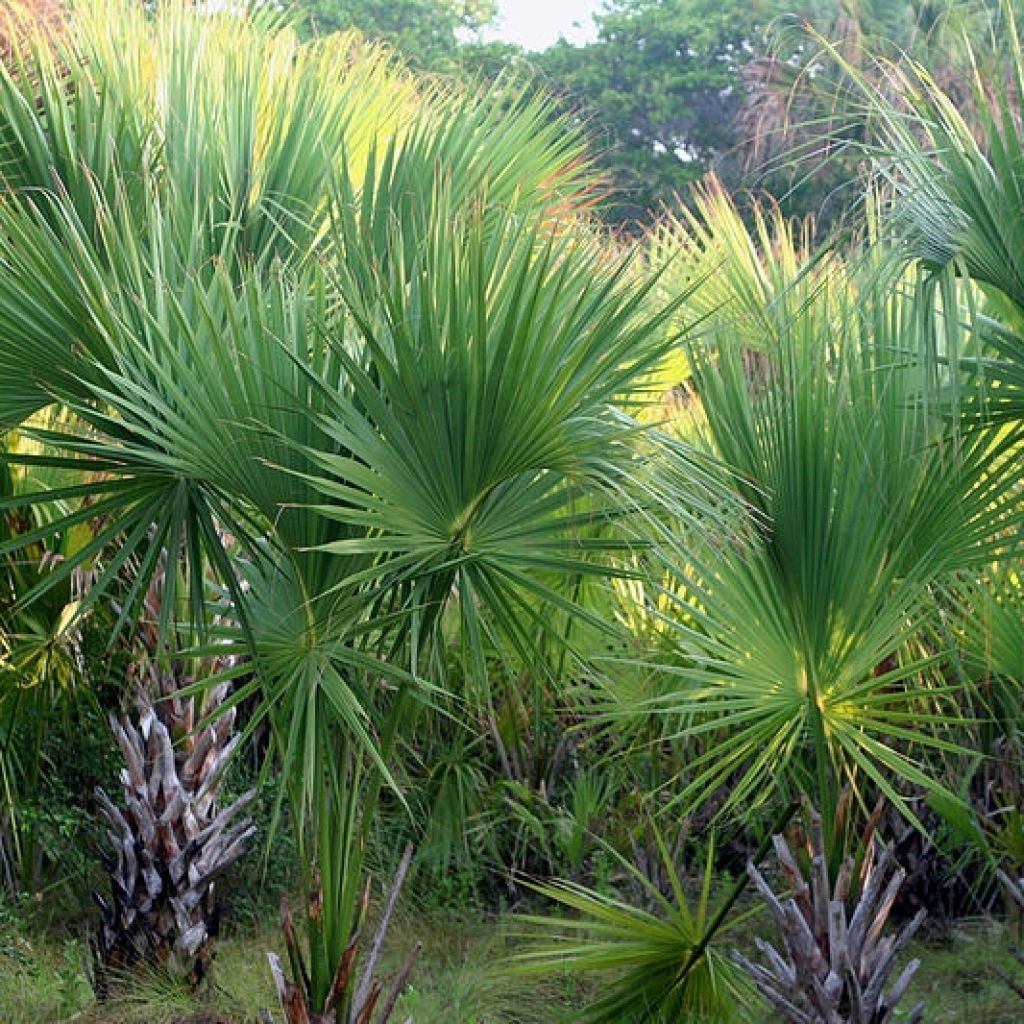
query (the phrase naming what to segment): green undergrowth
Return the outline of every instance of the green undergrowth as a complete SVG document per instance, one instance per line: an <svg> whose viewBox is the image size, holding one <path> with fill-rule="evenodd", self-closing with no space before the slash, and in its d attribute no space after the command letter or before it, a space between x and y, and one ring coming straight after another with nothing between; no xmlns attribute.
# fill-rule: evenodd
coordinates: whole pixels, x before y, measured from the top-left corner
<svg viewBox="0 0 1024 1024"><path fill-rule="evenodd" d="M279 946L279 934L270 927L263 931L223 938L218 944L213 988L203 1000L196 1000L157 975L134 979L125 994L101 1007L95 1003L84 972L86 949L81 941L29 935L23 930L7 928L0 935L0 1020L5 1024L101 1024L257 1024L261 1008L275 1005L265 952ZM511 917L492 920L423 919L398 921L385 970L396 968L411 941L422 940L424 950L394 1019L419 1024L554 1024L568 1019L586 1001L587 989L569 976L541 980L510 977L500 971L502 961L515 947ZM909 954L923 961L906 1007L916 999L925 999L929 1024L984 1021L988 1024L1019 1024L1024 1017L1022 1004L993 973L994 966L1013 974L1013 962L1006 950L1013 937L1005 927L985 920L961 923L946 936L918 941ZM766 1024L773 1019L766 1014L758 1018Z"/></svg>
<svg viewBox="0 0 1024 1024"><path fill-rule="evenodd" d="M1021 940L1017 933L987 920L961 922L942 938L916 942L911 954L922 962L910 993L903 1005L909 1008L915 1000L924 1000L927 1008L926 1019L931 1024L1020 1024L1024 1019L1024 1001L1014 995L996 975L995 970L999 969L1009 976L1021 978L1024 972L1008 952L1008 945L1014 941L1019 945Z"/></svg>
<svg viewBox="0 0 1024 1024"><path fill-rule="evenodd" d="M5 1024L47 1024L72 1021L88 1024L256 1024L260 1010L276 1004L265 952L275 949L281 954L279 933L270 926L267 930L228 937L218 942L212 989L201 999L193 998L157 974L133 978L124 994L102 1006L96 1005L85 974L86 947L78 941L10 934L0 940L0 1020ZM412 941L422 941L423 949L408 988L399 1003L394 1019L404 1021L411 1016L417 1024L523 1024L560 1019L580 1002L583 990L579 981L570 978L528 982L503 975L497 968L514 946L509 934L509 918L490 921L436 920L398 921L384 962L384 977L396 970Z"/></svg>

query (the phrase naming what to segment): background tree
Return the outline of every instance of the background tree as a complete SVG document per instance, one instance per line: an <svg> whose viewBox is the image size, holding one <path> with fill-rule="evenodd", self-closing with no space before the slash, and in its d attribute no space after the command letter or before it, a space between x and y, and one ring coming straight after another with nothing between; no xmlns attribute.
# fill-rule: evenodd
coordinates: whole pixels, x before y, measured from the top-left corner
<svg viewBox="0 0 1024 1024"><path fill-rule="evenodd" d="M978 62L988 80L997 81L1008 41L1003 0L610 0L596 17L597 41L579 47L563 40L539 54L527 54L517 45L471 37L494 22L495 0L292 0L307 25L321 33L353 28L391 45L416 67L452 73L471 80L493 79L514 64L527 69L588 127L614 193L602 216L611 224L643 225L712 169L730 189L749 188L774 194L789 215L815 214L820 232L831 227L861 195L860 158L851 144L864 139L867 123L854 98L843 88L844 75L835 57L824 52L823 40L835 45L839 56L868 73L871 55L908 56L923 63L957 102L976 107L969 83L971 62Z"/></svg>
<svg viewBox="0 0 1024 1024"><path fill-rule="evenodd" d="M842 75L835 60L824 54L821 39L836 43L843 58L865 68L869 54L907 55L926 64L945 89L965 103L974 103L968 82L971 60L993 73L1002 60L1007 34L1002 0L885 0L756 0L752 3L705 0L614 0L597 16L598 40L582 47L561 41L536 58L550 88L561 93L592 127L618 195L605 215L614 222L648 222L661 206L713 168L729 187L756 187L780 196L787 214L813 213L828 227L859 192L858 157L835 159L844 139L866 127L862 114L842 92Z"/></svg>
<svg viewBox="0 0 1024 1024"><path fill-rule="evenodd" d="M368 37L384 41L396 48L412 64L421 68L444 68L454 65L461 44L460 33L476 32L493 21L497 12L496 0L296 0L289 6L301 13L305 26L319 34L356 29Z"/></svg>
<svg viewBox="0 0 1024 1024"><path fill-rule="evenodd" d="M597 138L618 194L608 212L609 219L640 223L650 220L658 207L704 175L714 163L725 166L734 161L737 144L736 117L743 103L741 72L757 48L767 24L780 8L775 0L614 0L603 14L594 16L598 26L598 41L578 48L562 40L537 59L552 89L563 93L568 103L575 104Z"/></svg>

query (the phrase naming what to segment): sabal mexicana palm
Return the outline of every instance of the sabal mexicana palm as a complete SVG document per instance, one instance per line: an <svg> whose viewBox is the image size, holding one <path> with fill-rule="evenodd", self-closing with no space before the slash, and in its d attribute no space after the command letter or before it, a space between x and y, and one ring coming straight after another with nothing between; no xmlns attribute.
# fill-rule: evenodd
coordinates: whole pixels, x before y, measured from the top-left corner
<svg viewBox="0 0 1024 1024"><path fill-rule="evenodd" d="M614 407L663 355L670 342L645 304L651 282L597 244L573 212L588 196L580 139L550 117L544 101L512 98L511 106L421 89L351 40L304 47L261 15L204 17L163 4L154 21L126 4L111 14L85 4L80 25L52 51L27 50L31 74L0 79L0 137L11 190L3 199L0 422L12 424L53 402L75 414L66 428L44 432L55 466L92 475L65 493L87 493L102 524L80 563L108 545L117 545L90 594L94 603L126 565L138 566L127 604L138 601L164 550L181 555L187 567L178 594L164 595L168 608L187 598L201 632L212 574L231 595L237 649L252 658L255 692L276 736L298 834L300 868L316 909L308 915L305 998L312 1012L324 1012L361 913L363 845L407 709L431 696L442 610L452 606L470 671L483 671L485 642L499 637L526 658L546 605L573 607L554 582L563 574L603 572L605 554L625 542L580 529L623 505L636 455L634 423ZM338 1021L350 1014L344 998L329 1007Z"/></svg>

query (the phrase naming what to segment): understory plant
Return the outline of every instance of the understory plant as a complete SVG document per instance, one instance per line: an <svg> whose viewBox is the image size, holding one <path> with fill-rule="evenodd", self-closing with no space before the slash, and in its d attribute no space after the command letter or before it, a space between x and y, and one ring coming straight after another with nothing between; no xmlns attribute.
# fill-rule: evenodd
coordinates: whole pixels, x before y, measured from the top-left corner
<svg viewBox="0 0 1024 1024"><path fill-rule="evenodd" d="M1005 888L1007 896L1011 904L1015 908L1018 915L1024 914L1024 878L1014 878L1004 872L999 872L999 877ZM996 974L1024 1001L1024 981L998 970ZM1024 967L1024 952L1017 945L1010 945L1010 954Z"/></svg>
<svg viewBox="0 0 1024 1024"><path fill-rule="evenodd" d="M46 501L47 494L67 483L60 472L36 464L17 467L4 464L0 466L0 670L0 891L12 902L76 874L60 846L77 810L61 798L59 807L45 808L47 783L69 766L54 763L55 752L84 727L101 724L104 714L100 696L119 658L105 647L112 619L100 610L95 614L82 612L90 581L91 566L66 575L59 568L91 541L91 530L73 525L54 531L51 520L74 512L78 502ZM40 449L13 432L0 442L3 454L33 458ZM89 779L89 765L82 765L81 780ZM36 419L40 427L48 421L45 415Z"/></svg>
<svg viewBox="0 0 1024 1024"><path fill-rule="evenodd" d="M565 971L599 979L597 991L575 1018L593 1024L688 1021L721 1022L752 1020L757 1001L750 982L721 948L722 937L743 924L747 915L730 913L743 883L724 898L713 894L716 881L714 842L708 844L700 870L689 877L680 874L678 860L657 828L653 829L659 857L658 873L653 877L624 856L615 856L622 873L642 895L642 901L565 880L529 884L534 893L571 912L571 917L524 915L522 921L530 927L528 948L510 959L510 971L521 976ZM667 894L658 884L663 878L667 883Z"/></svg>

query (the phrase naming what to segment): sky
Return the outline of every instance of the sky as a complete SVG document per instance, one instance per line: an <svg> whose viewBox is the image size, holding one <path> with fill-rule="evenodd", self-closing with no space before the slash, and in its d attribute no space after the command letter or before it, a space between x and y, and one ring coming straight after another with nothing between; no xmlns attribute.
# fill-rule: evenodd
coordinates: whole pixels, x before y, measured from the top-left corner
<svg viewBox="0 0 1024 1024"><path fill-rule="evenodd" d="M596 37L591 15L603 6L602 0L498 0L499 20L496 29L487 32L484 37L518 43L528 50L541 50L554 43L562 35L575 44L582 44Z"/></svg>

